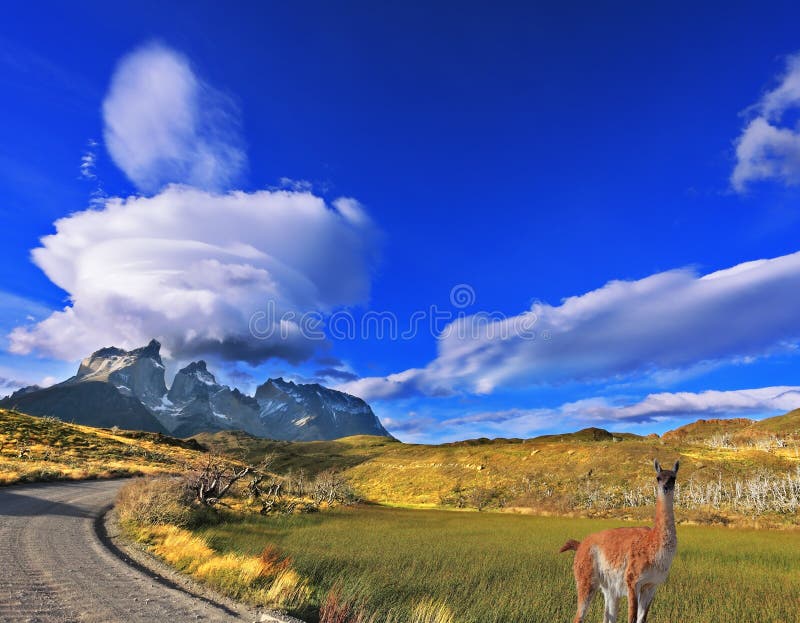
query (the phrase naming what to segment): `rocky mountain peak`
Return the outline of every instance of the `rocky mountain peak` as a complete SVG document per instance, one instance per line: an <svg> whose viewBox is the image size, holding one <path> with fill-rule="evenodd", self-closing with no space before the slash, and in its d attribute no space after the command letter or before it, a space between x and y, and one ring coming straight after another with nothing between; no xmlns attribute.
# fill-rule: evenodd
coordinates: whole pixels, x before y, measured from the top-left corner
<svg viewBox="0 0 800 623"><path fill-rule="evenodd" d="M281 377L271 378L258 387L254 398L218 382L203 360L193 361L178 371L168 391L165 382L165 369L160 356L160 342L152 339L147 345L129 351L112 346L99 349L82 361L77 375L49 389L26 388L3 400L11 405L24 399L27 409L64 416L76 421L99 421L117 423L121 426L168 431L174 435L187 436L203 431L242 430L258 436L286 440L323 440L358 434L389 435L366 402L358 398L317 384L296 383Z"/></svg>
<svg viewBox="0 0 800 623"><path fill-rule="evenodd" d="M90 355L89 359L106 358L122 356L128 353L122 349L112 346L99 349Z"/></svg>
<svg viewBox="0 0 800 623"><path fill-rule="evenodd" d="M132 356L151 358L161 365L163 363L160 356L161 343L154 339L151 339L147 346L142 347L129 351Z"/></svg>
<svg viewBox="0 0 800 623"><path fill-rule="evenodd" d="M203 360L198 360L200 361L193 362L181 369L178 374L190 376L207 385L218 385L215 377L212 373L208 371L206 362Z"/></svg>
<svg viewBox="0 0 800 623"><path fill-rule="evenodd" d="M167 393L164 375L165 369L160 357L160 343L153 340L146 346L128 351L113 346L100 349L82 361L76 376L68 381L73 383L88 382L106 382L112 384L125 396L133 396L150 409L161 402L161 398Z"/></svg>
<svg viewBox="0 0 800 623"><path fill-rule="evenodd" d="M288 388L298 386L294 382L290 380L285 380L282 376L275 378L269 378L266 382L281 388Z"/></svg>
<svg viewBox="0 0 800 623"><path fill-rule="evenodd" d="M203 372L208 372L207 365L204 360L198 360L200 361L193 362L183 368L181 371L187 373L193 373L198 371Z"/></svg>
<svg viewBox="0 0 800 623"><path fill-rule="evenodd" d="M212 393L223 388L217 384L214 375L209 372L205 361L201 360L189 364L178 372L167 395L168 400L174 404L186 403L196 399L206 399Z"/></svg>

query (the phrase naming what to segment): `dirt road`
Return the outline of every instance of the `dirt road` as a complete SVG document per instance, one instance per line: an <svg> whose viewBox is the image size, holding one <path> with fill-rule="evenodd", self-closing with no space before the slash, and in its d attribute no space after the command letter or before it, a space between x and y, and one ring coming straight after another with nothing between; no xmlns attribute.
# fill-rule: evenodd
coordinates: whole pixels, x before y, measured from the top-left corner
<svg viewBox="0 0 800 623"><path fill-rule="evenodd" d="M231 609L199 599L124 562L101 541L95 529L96 518L112 503L122 481L87 481L75 483L54 483L0 488L0 622L95 622L99 623L152 622L178 623L200 621L226 622L247 620Z"/></svg>

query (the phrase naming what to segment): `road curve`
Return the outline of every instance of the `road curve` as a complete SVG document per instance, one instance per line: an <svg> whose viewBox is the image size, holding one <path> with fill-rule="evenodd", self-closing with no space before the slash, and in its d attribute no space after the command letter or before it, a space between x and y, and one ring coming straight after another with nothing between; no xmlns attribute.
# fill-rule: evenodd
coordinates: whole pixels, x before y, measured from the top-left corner
<svg viewBox="0 0 800 623"><path fill-rule="evenodd" d="M0 622L53 623L81 622L114 623L207 621L216 622L242 621L236 612L192 596L125 563L102 543L95 530L95 521L113 501L122 481L86 481L73 483L53 483L0 488Z"/></svg>

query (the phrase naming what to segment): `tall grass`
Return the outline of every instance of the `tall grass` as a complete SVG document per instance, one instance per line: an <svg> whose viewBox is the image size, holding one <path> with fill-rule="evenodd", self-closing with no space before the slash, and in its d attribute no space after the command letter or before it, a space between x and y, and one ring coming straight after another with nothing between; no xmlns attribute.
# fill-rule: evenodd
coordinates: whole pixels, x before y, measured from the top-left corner
<svg viewBox="0 0 800 623"><path fill-rule="evenodd" d="M571 569L572 555L556 553L567 538L581 538L591 532L623 523L611 520L562 519L514 515L411 510L362 507L314 515L272 517L203 528L196 533L216 552L255 555L271 542L292 557L295 570L310 582L309 607L295 611L312 621L334 590L340 603L357 604L363 615L354 607L346 623L377 621L456 621L463 623L567 622L574 614L575 591ZM659 589L651 612L650 623L706 623L713 620L768 623L796 623L800 600L800 532L739 530L715 527L680 526L679 549L668 582ZM602 621L602 598L593 605L589 620ZM420 618L421 608L440 609L440 618Z"/></svg>

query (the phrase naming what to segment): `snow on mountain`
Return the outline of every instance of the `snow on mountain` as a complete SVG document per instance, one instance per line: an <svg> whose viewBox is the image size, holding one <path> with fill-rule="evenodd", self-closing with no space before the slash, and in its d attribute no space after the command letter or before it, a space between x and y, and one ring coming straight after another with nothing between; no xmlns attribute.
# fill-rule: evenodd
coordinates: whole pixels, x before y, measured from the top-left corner
<svg viewBox="0 0 800 623"><path fill-rule="evenodd" d="M280 439L306 440L321 439L330 439L359 434L390 436L367 403L359 398L315 384L299 384L279 378L269 380L257 388L255 398L259 405L259 416L263 423L268 422L273 435Z"/></svg>
<svg viewBox="0 0 800 623"><path fill-rule="evenodd" d="M189 436L202 431L242 430L257 436L283 440L322 440L360 434L390 436L367 403L356 397L315 384L296 384L281 378L269 380L257 388L254 398L218 382L203 360L192 362L178 372L168 389L165 382L165 368L160 356L160 343L153 339L147 346L129 351L114 347L102 348L83 360L75 376L55 386L58 390L50 391L32 387L0 401L0 405L11 406L10 400L19 401L23 395L31 413L47 407L47 414L56 415L69 411L69 419L80 422L82 418L96 419L97 410L103 409L103 422L112 421L122 427L136 428L146 426L149 431L163 429L177 436ZM103 404L95 403L94 396L102 396ZM83 391L91 386L104 391Z"/></svg>
<svg viewBox="0 0 800 623"><path fill-rule="evenodd" d="M164 366L160 356L160 343L153 339L147 346L130 351L112 347L100 349L82 361L76 376L65 382L107 382L112 384L124 395L133 396L140 400L150 411L158 406L167 390L164 379Z"/></svg>

